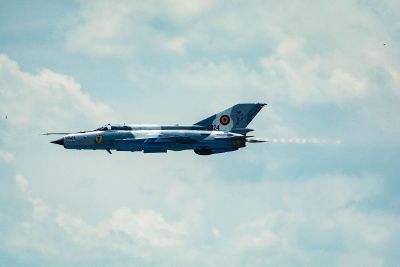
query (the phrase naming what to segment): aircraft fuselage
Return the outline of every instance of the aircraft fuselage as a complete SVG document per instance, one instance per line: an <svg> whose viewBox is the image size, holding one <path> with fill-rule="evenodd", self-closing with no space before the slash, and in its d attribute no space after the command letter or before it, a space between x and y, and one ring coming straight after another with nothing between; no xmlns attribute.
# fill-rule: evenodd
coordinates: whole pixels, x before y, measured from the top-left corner
<svg viewBox="0 0 400 267"><path fill-rule="evenodd" d="M152 129L148 130L99 130L88 132L69 134L53 142L62 145L67 149L90 150L105 150L109 151L113 150L120 151L142 151L145 153L154 153L167 152L167 150L177 151L186 150L195 150L196 153L204 155L224 152L233 151L245 146L245 136L241 134L219 131L197 130L191 130L187 129L181 130L176 129L172 130ZM169 126L172 128L176 126Z"/></svg>
<svg viewBox="0 0 400 267"><path fill-rule="evenodd" d="M143 125L113 125L109 124L101 127L93 131L88 131L76 133L46 133L49 134L66 134L61 138L50 143L62 145L66 149L89 150L105 150L111 153L111 150L122 151L142 151L145 153L162 153L170 150L174 151L191 150L200 155L207 155L234 151L246 146L246 142L253 143L264 141L252 139L248 139L247 133L253 130L246 127L257 114L266 104L260 103L241 103L233 106L216 114L210 116L192 125L186 126L175 125L171 126Z"/></svg>

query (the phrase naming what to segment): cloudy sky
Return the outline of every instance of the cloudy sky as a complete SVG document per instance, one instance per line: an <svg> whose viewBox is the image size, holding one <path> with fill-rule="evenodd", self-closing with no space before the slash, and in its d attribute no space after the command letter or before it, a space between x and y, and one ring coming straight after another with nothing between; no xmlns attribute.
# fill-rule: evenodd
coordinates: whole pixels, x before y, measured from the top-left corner
<svg viewBox="0 0 400 267"><path fill-rule="evenodd" d="M400 226L400 5L397 0L277 1L214 1L210 0L130 1L126 0L70 1L12 1L0 0L0 266L308 266L400 266ZM239 102L265 102L269 104L250 125L258 137L275 138L275 142L250 146L238 152L202 157L188 151L164 154L120 153L109 154L99 151L69 151L48 143L54 137L40 136L41 132L90 130L106 123L190 124Z"/></svg>

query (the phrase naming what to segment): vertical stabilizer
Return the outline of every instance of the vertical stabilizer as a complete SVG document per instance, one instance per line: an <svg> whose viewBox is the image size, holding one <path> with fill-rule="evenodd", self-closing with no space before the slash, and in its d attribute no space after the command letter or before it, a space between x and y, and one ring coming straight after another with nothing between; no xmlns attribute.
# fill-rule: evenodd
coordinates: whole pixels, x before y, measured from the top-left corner
<svg viewBox="0 0 400 267"><path fill-rule="evenodd" d="M237 104L219 113L213 115L194 124L206 127L210 130L230 131L233 129L239 129L246 128L248 124L252 121L257 114L266 104L262 103L244 103L240 104Z"/></svg>

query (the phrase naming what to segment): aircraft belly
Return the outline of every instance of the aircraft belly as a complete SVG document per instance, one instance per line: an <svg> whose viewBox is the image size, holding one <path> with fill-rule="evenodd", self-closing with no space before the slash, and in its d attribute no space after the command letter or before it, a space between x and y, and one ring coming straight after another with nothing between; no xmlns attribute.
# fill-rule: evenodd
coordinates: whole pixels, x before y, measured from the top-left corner
<svg viewBox="0 0 400 267"><path fill-rule="evenodd" d="M232 138L222 138L220 137L216 138L210 135L184 134L186 135L178 135L172 136L164 135L152 136L148 138L137 138L130 136L123 136L129 138L119 139L112 139L106 136L98 140L97 145L95 142L87 143L82 142L76 143L70 142L64 146L69 149L100 150L134 151L142 151L145 153L164 153L168 150L174 151L191 150L208 150L214 153L219 153L228 151L232 151L245 146L245 142L244 139Z"/></svg>
<svg viewBox="0 0 400 267"><path fill-rule="evenodd" d="M139 151L143 150L145 146L144 144L144 140L131 140L127 141L120 141L115 143L115 149L119 151Z"/></svg>

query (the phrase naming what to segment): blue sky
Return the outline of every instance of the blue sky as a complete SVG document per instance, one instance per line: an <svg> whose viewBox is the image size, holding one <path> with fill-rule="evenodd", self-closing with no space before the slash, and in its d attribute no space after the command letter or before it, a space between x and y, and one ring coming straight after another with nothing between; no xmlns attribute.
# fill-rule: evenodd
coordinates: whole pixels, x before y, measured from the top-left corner
<svg viewBox="0 0 400 267"><path fill-rule="evenodd" d="M0 266L330 266L398 266L400 262L400 200L399 195L400 115L400 4L396 1L250 1L111 1L0 1L0 247ZM190 124L239 102L265 102L269 105L250 124L258 137L276 138L279 142L250 146L238 152L201 158L190 151L157 155L69 151L47 143L53 139L38 134L49 131L75 131L92 129L109 122L169 124Z"/></svg>

